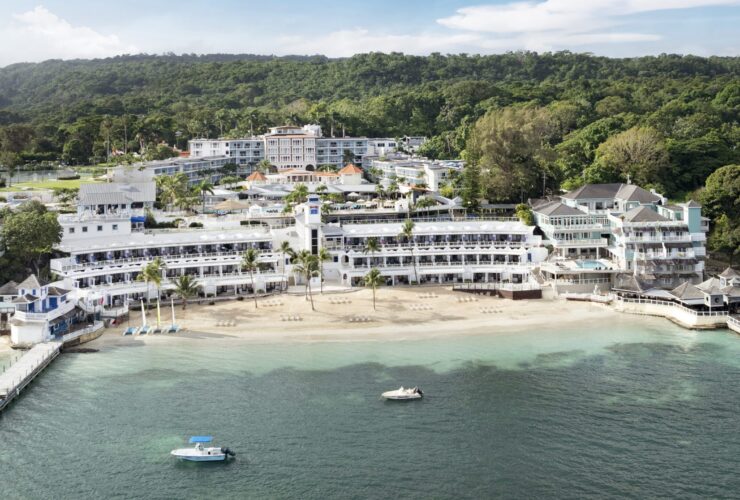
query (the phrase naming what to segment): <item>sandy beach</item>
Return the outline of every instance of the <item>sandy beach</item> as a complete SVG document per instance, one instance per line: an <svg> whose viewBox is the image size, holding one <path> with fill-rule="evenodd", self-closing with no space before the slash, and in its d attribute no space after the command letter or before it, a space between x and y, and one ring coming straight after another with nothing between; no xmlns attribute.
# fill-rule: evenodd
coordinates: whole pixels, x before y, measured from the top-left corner
<svg viewBox="0 0 740 500"><path fill-rule="evenodd" d="M498 331L510 332L518 329L545 328L557 321L558 326L588 322L605 322L621 315L602 305L548 299L519 301L455 292L443 287L425 288L382 288L377 291L377 311L372 310L372 290L364 289L342 293L315 293L314 298L315 312L303 295L282 295L258 299L257 309L252 299L218 302L214 305L191 303L186 310L176 305L176 322L182 329L180 333L123 337L122 332L128 325L141 326L141 313L132 310L129 321L109 329L99 338L85 345L92 348L128 344L135 341L147 343L166 342L176 339L230 339L264 343L279 341L300 342L370 340L403 340L465 334L494 334ZM171 323L170 307L162 307L162 325ZM157 313L150 310L148 324L154 324Z"/></svg>

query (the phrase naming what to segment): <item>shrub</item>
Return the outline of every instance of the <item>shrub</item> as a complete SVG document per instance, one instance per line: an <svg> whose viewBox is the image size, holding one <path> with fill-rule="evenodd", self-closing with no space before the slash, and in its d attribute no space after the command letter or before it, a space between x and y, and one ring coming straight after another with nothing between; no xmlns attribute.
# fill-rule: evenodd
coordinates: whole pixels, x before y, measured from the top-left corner
<svg viewBox="0 0 740 500"><path fill-rule="evenodd" d="M203 226L203 224L199 222L191 222L189 225L190 228L202 228Z"/></svg>

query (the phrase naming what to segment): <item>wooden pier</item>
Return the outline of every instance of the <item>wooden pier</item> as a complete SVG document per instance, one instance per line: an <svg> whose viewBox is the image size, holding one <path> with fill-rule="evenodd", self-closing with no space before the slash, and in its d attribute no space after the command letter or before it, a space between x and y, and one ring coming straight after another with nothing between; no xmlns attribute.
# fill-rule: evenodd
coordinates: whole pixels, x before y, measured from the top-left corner
<svg viewBox="0 0 740 500"><path fill-rule="evenodd" d="M52 341L44 343L37 344L23 355L19 360L3 372L0 376L0 412L14 399L19 396L22 390L36 378L43 370L47 366L59 355L63 342L59 341Z"/></svg>
<svg viewBox="0 0 740 500"><path fill-rule="evenodd" d="M514 300L533 299L538 299L542 298L542 290L538 285L528 284L498 283L464 283L453 285L453 291L472 293L495 296Z"/></svg>

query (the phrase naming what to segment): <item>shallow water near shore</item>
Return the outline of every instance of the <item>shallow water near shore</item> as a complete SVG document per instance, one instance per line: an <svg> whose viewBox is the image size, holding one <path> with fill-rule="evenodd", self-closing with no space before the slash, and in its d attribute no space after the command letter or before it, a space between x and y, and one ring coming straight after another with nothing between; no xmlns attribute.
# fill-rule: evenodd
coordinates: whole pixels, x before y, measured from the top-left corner
<svg viewBox="0 0 740 500"><path fill-rule="evenodd" d="M181 339L147 345L109 346L91 354L63 354L0 419L0 481L3 498L366 498L607 497L733 497L740 489L737 471L740 441L740 338L728 331L689 332L660 319L625 317L614 324L448 336L420 340L250 343L218 338L211 343ZM179 464L168 455L194 434L214 434L216 442L238 452L230 464ZM403 384L423 387L426 397L420 401L396 404L379 400L379 393Z"/></svg>

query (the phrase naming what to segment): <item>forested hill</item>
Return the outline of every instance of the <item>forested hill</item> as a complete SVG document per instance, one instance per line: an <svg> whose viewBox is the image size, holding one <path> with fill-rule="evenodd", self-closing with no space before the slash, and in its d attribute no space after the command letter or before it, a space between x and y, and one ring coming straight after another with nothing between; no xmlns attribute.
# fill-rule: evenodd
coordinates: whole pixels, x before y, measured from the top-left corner
<svg viewBox="0 0 740 500"><path fill-rule="evenodd" d="M31 120L60 113L67 121L93 113L127 112L138 114L177 104L234 109L265 106L278 108L299 99L332 101L344 98L357 99L424 88L440 91L454 82L469 81L487 82L492 88L481 89L481 99L499 95L502 104L529 99L546 102L558 97L566 84L588 97L608 93L608 89L598 89L596 83L630 80L644 82L654 80L695 78L736 77L740 74L740 58L669 56L616 59L568 53L543 54L519 53L485 56L418 56L372 53L344 59L329 59L322 56L306 57L296 56L280 57L245 55L122 56L108 59L63 61L53 60L35 64L16 64L0 69L0 106Z"/></svg>
<svg viewBox="0 0 740 500"><path fill-rule="evenodd" d="M464 156L484 169L482 194L490 199L509 199L541 194L541 176L546 175L548 190L555 191L582 183L631 179L680 197L703 185L708 175L721 166L740 162L740 57L665 56L615 59L563 52L550 54L521 53L481 56L431 54L427 57L373 53L342 59L240 55L128 56L97 60L49 61L36 64L17 64L0 69L0 163L8 164L47 160L78 164L105 160L107 148L155 156L160 153L154 145L164 141L184 148L191 137L243 136L280 123L320 123L327 133L375 136L425 135L431 138L422 153L437 158Z"/></svg>

